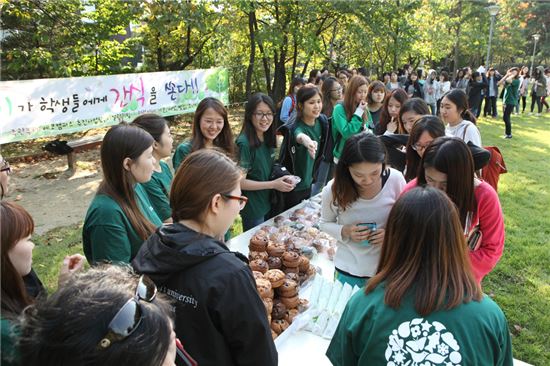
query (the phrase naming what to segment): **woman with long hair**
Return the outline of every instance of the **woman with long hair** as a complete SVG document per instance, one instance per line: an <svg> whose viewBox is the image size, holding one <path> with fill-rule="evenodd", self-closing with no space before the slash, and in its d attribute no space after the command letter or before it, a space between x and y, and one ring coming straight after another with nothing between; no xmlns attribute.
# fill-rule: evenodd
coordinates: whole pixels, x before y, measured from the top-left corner
<svg viewBox="0 0 550 366"><path fill-rule="evenodd" d="M511 366L513 362L511 338L506 319L501 309L488 296L483 294L473 274L458 213L452 201L435 188L415 188L398 199L390 213L377 273L367 284L365 291L358 291L348 302L326 354L334 366L368 365L488 365Z"/></svg>
<svg viewBox="0 0 550 366"><path fill-rule="evenodd" d="M487 87L485 93L485 103L484 116L490 115L494 118L496 118L498 114L497 108L498 88L498 82L501 78L501 76L494 67L489 67L487 74Z"/></svg>
<svg viewBox="0 0 550 366"><path fill-rule="evenodd" d="M142 244L162 223L152 206L145 190L141 184L149 181L153 173L155 161L153 154L153 145L155 141L149 133L138 127L124 124L113 126L106 134L101 147L101 164L104 177L87 211L82 232L84 252L89 263L93 264L103 261L130 263Z"/></svg>
<svg viewBox="0 0 550 366"><path fill-rule="evenodd" d="M324 82L321 89L323 106L322 113L331 121L334 108L338 103L342 101L343 97L343 87L335 77L329 76Z"/></svg>
<svg viewBox="0 0 550 366"><path fill-rule="evenodd" d="M391 134L401 134L405 132L405 128L399 118L399 112L402 106L408 98L407 93L402 89L396 89L388 94L383 105L380 120L379 129L375 133L376 135Z"/></svg>
<svg viewBox="0 0 550 366"><path fill-rule="evenodd" d="M264 306L256 288L254 279L246 258L239 253L231 252L221 239L247 202L241 191L242 171L234 162L221 152L211 149L203 149L188 155L175 175L170 196L173 224L166 224L147 239L132 263L135 270L148 276L159 286L159 290L173 299L175 314L175 333L199 365L258 365L277 366L277 352L274 345Z"/></svg>
<svg viewBox="0 0 550 366"><path fill-rule="evenodd" d="M288 192L295 188L288 176L270 180L271 171L273 167L276 142L275 127L273 123L275 108L273 101L268 95L257 93L250 97L246 105L243 125L240 133L237 138L236 143L239 153L239 165L247 172L241 183L241 188L249 203L241 212L243 231L246 231L264 222L271 209L270 194L272 189L282 192Z"/></svg>
<svg viewBox="0 0 550 366"><path fill-rule="evenodd" d="M68 283L46 299L40 300L23 314L20 345L22 357L21 365L34 366L82 365L92 365L114 366L135 364L157 366L173 366L176 355L176 340L173 328L171 304L163 294L157 294L157 289L153 282L144 276L138 278L128 267L116 266L105 266L91 269L72 278Z"/></svg>
<svg viewBox="0 0 550 366"><path fill-rule="evenodd" d="M527 104L528 89L530 77L529 72L529 68L525 66L524 68L523 66L520 76L520 87L519 94L521 99L522 105L522 113L525 113L526 104ZM519 107L519 102L518 105Z"/></svg>
<svg viewBox="0 0 550 366"><path fill-rule="evenodd" d="M233 159L235 151L234 141L228 119L228 114L227 110L219 99L208 97L202 100L197 107L193 118L192 135L191 139L183 142L177 147L172 160L175 171L188 154L203 148L217 148L221 149L229 156Z"/></svg>
<svg viewBox="0 0 550 366"><path fill-rule="evenodd" d="M476 145L481 147L482 145L480 132L475 124L476 122L476 118L469 109L467 94L461 89L454 89L443 96L441 103L441 118L444 123L446 123L446 135L453 136L460 138L466 142L470 141Z"/></svg>
<svg viewBox="0 0 550 366"><path fill-rule="evenodd" d="M8 187L10 178L9 177L12 171L10 164L3 158L1 154L0 155L0 199L3 199L4 197L8 192Z"/></svg>
<svg viewBox="0 0 550 366"><path fill-rule="evenodd" d="M520 84L519 77L519 70L517 67L513 67L508 70L506 74L498 83L498 85L504 85L504 104L505 106L503 116L503 120L505 124L505 133L504 138L508 139L512 139L512 134L511 115L514 109L519 101L519 88Z"/></svg>
<svg viewBox="0 0 550 366"><path fill-rule="evenodd" d="M379 130L380 117L383 105L386 95L386 88L382 82L378 81L374 81L368 86L367 99L367 104L370 115L372 119L372 125L367 126L374 131Z"/></svg>
<svg viewBox="0 0 550 366"><path fill-rule="evenodd" d="M437 72L432 69L428 71L428 75L426 79L425 83L423 87L424 96L424 100L431 110L431 115L437 115L437 91L439 83L437 79Z"/></svg>
<svg viewBox="0 0 550 366"><path fill-rule="evenodd" d="M403 130L404 128L403 134L410 134L413 127L417 120L426 115L430 115L430 110L428 106L424 100L420 98L412 98L405 101L399 110L398 119L402 122Z"/></svg>
<svg viewBox="0 0 550 366"><path fill-rule="evenodd" d="M368 133L361 133L348 138L335 171L334 179L327 184L322 193L321 229L338 240L338 250L334 259L336 280L362 287L367 279L375 275L389 211L405 185L405 180L400 172L386 166L386 150L379 137Z"/></svg>
<svg viewBox="0 0 550 366"><path fill-rule="evenodd" d="M282 124L287 123L290 117L294 111L296 106L296 95L299 89L305 85L305 81L301 78L293 78L290 84L289 89L287 95L283 100L281 105L281 109L279 119Z"/></svg>
<svg viewBox="0 0 550 366"><path fill-rule="evenodd" d="M436 92L436 107L437 115L440 115L440 105L443 95L445 95L451 88L451 84L448 72L444 70L440 73L439 77L439 81L437 85Z"/></svg>
<svg viewBox="0 0 550 366"><path fill-rule="evenodd" d="M142 114L134 119L131 124L141 128L148 132L154 139L153 147L154 167L151 180L142 184L155 211L159 218L164 222L171 222L171 210L169 204L169 192L173 175L167 163L162 160L170 156L172 151L173 140L168 123L163 117L155 114Z"/></svg>
<svg viewBox="0 0 550 366"><path fill-rule="evenodd" d="M33 304L38 296L45 295L45 290L40 280L32 268L32 252L35 244L30 239L34 231L34 221L29 213L22 207L17 204L5 201L0 201L0 241L1 263L1 346L2 350L1 355L2 365L18 365L20 360L20 353L17 349L16 344L20 331L16 320L27 306ZM62 264L58 281L59 286L63 286L70 276L81 269L84 264L84 257L78 254L66 256Z"/></svg>
<svg viewBox="0 0 550 366"><path fill-rule="evenodd" d="M439 137L433 141L424 152L418 172L418 178L409 182L404 192L416 186L430 186L440 189L445 192L457 207L464 234L471 239L469 255L476 281L480 282L495 266L503 253L505 236L503 214L498 196L494 189L487 183L475 177L475 166L471 151L461 139L450 137Z"/></svg>
<svg viewBox="0 0 550 366"><path fill-rule="evenodd" d="M362 76L353 76L350 80L345 91L343 103L338 104L334 107L332 125L332 136L334 143L334 151L333 149L334 162L336 163L340 156L346 141L349 137L365 130L365 128L371 124L372 119L369 112L366 99L368 91L368 81Z"/></svg>
<svg viewBox="0 0 550 366"><path fill-rule="evenodd" d="M416 179L421 159L425 150L434 139L438 137L445 136L445 127L441 120L435 116L424 116L418 119L412 128L406 147L406 167L405 178L407 182Z"/></svg>

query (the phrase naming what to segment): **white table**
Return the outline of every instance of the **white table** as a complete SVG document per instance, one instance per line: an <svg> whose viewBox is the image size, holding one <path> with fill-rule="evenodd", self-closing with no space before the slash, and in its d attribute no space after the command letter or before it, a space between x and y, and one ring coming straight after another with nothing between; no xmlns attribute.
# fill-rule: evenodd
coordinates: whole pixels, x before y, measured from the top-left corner
<svg viewBox="0 0 550 366"><path fill-rule="evenodd" d="M279 358L279 366L329 366L332 364L325 355L327 349L329 345L330 341L307 331L298 331L288 335L287 339L283 342L276 342ZM236 251L248 256L249 250L248 245L251 237L264 225L274 226L273 218L264 223L245 232L233 238L226 243L231 250ZM312 264L321 268L323 277L333 281L334 265L325 255L316 255L311 261ZM288 216L297 209L304 207L305 201L300 204L282 213L283 216ZM300 297L308 299L309 297L310 288L300 290ZM518 360L514 360L514 366L531 366L531 365Z"/></svg>

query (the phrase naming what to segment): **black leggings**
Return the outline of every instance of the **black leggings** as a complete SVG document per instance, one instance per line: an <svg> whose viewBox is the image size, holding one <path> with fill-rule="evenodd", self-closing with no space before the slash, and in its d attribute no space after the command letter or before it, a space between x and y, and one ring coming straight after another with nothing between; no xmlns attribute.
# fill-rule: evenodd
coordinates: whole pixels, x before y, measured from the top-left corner
<svg viewBox="0 0 550 366"><path fill-rule="evenodd" d="M527 96L521 96L522 106L522 114L525 110L526 106L526 102Z"/></svg>
<svg viewBox="0 0 550 366"><path fill-rule="evenodd" d="M540 113L542 112L542 108L541 97L539 96L537 96L533 93L532 92L531 99L531 107L530 109L531 113L533 112L535 103L537 104L538 109L538 113Z"/></svg>
<svg viewBox="0 0 550 366"><path fill-rule="evenodd" d="M542 96L544 97L541 97L541 105L543 105L547 108L545 109L549 109L550 108L547 102L546 101L546 96ZM540 110L539 113L541 112Z"/></svg>
<svg viewBox="0 0 550 366"><path fill-rule="evenodd" d="M488 115L489 114L493 117L497 117L497 108L496 106L497 102L497 98L498 97L495 96L491 97L486 97L485 100L484 116Z"/></svg>
<svg viewBox="0 0 550 366"><path fill-rule="evenodd" d="M503 118L505 125L505 134L508 135L512 135L511 119L511 115L515 106L516 105L510 105L506 104L505 107L504 111Z"/></svg>

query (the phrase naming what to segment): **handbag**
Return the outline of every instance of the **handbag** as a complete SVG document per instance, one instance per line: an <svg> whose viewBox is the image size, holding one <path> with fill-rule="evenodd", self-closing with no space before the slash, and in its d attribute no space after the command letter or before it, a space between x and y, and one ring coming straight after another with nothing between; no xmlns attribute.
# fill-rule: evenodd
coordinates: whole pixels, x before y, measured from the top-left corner
<svg viewBox="0 0 550 366"><path fill-rule="evenodd" d="M467 238L467 242L468 248L472 251L478 250L481 245L482 239L482 232L480 228L479 219L477 223L469 232L467 231L470 226L472 218L472 212L468 212L466 220L465 233Z"/></svg>
<svg viewBox="0 0 550 366"><path fill-rule="evenodd" d="M285 193L272 189L270 195L270 199L271 209L268 214L268 218L276 216L283 212L285 207ZM284 176L291 175L291 174L285 166L280 163L274 163L272 169L270 176L270 180L274 180Z"/></svg>

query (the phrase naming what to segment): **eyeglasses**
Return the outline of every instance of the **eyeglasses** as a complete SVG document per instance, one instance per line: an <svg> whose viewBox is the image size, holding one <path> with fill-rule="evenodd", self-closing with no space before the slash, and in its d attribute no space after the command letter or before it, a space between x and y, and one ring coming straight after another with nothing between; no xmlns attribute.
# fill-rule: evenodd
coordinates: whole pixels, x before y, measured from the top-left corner
<svg viewBox="0 0 550 366"><path fill-rule="evenodd" d="M412 149L418 152L418 151L422 151L426 149L430 144L429 143L425 145L422 145L417 143L412 145Z"/></svg>
<svg viewBox="0 0 550 366"><path fill-rule="evenodd" d="M239 201L240 209L241 210L244 208L248 200L248 198L244 196L235 196L227 194L222 194L222 196L228 199L237 200Z"/></svg>
<svg viewBox="0 0 550 366"><path fill-rule="evenodd" d="M340 88L335 88L337 89L330 89L331 92L340 92L344 89Z"/></svg>
<svg viewBox="0 0 550 366"><path fill-rule="evenodd" d="M98 348L105 349L109 347L112 343L122 341L131 335L140 325L142 318L142 309L139 300L142 300L151 303L157 295L157 287L149 277L142 275L139 279L136 289L135 296L125 303L113 318L109 324L107 334L102 338L98 344Z"/></svg>
<svg viewBox="0 0 550 366"><path fill-rule="evenodd" d="M268 113L256 112L255 111L254 116L258 119L267 118L265 119L269 120L273 119L274 116L273 113Z"/></svg>

